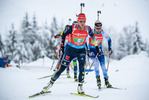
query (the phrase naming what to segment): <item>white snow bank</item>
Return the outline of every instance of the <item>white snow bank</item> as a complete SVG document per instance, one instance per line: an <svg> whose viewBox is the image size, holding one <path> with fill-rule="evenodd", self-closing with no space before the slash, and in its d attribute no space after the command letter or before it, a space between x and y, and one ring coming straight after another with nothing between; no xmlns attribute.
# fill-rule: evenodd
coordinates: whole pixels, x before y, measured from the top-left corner
<svg viewBox="0 0 149 100"><path fill-rule="evenodd" d="M149 98L148 94L149 92L149 77L148 79L149 71L149 58L147 57L145 52L141 52L140 54L136 55L131 55L126 57L119 61L114 60L110 62L109 69L109 80L111 84L115 87L126 88L126 90L104 89L103 89L99 91L97 88L96 84L95 73L94 72L90 72L89 74L85 76L85 80L86 84L84 84L84 87L85 93L93 95L99 95L99 100L148 100ZM50 78L42 79L40 80L36 78L52 74L53 72L48 70L48 69L44 70L40 70L46 68L44 67L39 68L34 65L36 65L41 64L38 62L42 62L43 58L36 61L31 63L34 67L32 65L31 68L33 69L24 70L16 67L0 68L0 100L29 100L28 96L40 91L46 85L48 81L49 82ZM77 92L77 85L78 83L73 82L73 72L71 68L71 79L67 79L65 75L60 76L60 77L55 83L51 89L52 93L48 95L33 98L32 100L93 100L93 98L89 98L71 95L70 93L73 92ZM51 64L52 62L53 61L46 58L45 60L47 64ZM104 84L103 75L101 75L102 87L104 87ZM100 69L100 73L102 74L102 72Z"/></svg>
<svg viewBox="0 0 149 100"><path fill-rule="evenodd" d="M45 58L41 58L33 62L30 62L26 64L26 66L39 67L50 67L52 65L53 61L53 60L47 57L43 57Z"/></svg>
<svg viewBox="0 0 149 100"><path fill-rule="evenodd" d="M113 84L120 87L126 87L127 89L126 93L122 95L125 95L125 99L124 98L120 100L147 100L149 99L148 92L149 94L149 85L148 87L149 81L149 77L148 79L149 71L149 59L146 52L141 52L140 54L136 55L131 55L123 58L122 60L118 61L114 61L110 63L109 72L110 79L112 83Z"/></svg>
<svg viewBox="0 0 149 100"><path fill-rule="evenodd" d="M54 63L53 67L54 69L56 65L58 61L59 60L54 60L56 61L53 60L47 57L43 57L45 58L41 58L33 62L23 63L25 64L21 65L22 70L23 69L35 71L44 72L49 72L50 69L53 63L53 62L54 61Z"/></svg>

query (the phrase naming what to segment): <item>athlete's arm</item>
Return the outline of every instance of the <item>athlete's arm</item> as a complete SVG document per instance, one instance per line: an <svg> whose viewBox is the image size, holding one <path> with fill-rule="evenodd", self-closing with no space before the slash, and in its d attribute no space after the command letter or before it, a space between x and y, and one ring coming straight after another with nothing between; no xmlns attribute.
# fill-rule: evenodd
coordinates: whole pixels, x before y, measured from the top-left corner
<svg viewBox="0 0 149 100"><path fill-rule="evenodd" d="M63 47L64 45L65 37L69 34L73 33L72 32L72 26L73 25L69 26L66 28L65 29L63 32L62 36L62 40L61 41Z"/></svg>
<svg viewBox="0 0 149 100"><path fill-rule="evenodd" d="M54 38L59 38L61 35L62 37L63 31L60 32L60 33L54 36Z"/></svg>
<svg viewBox="0 0 149 100"><path fill-rule="evenodd" d="M112 42L110 37L106 32L102 31L102 35L105 37L108 42L108 50L111 50L111 46Z"/></svg>
<svg viewBox="0 0 149 100"><path fill-rule="evenodd" d="M93 32L89 26L88 30L89 34L93 41L97 51L99 54L100 56L101 52L101 51L98 46L97 43L96 39Z"/></svg>
<svg viewBox="0 0 149 100"><path fill-rule="evenodd" d="M62 30L61 32L53 37L58 38L63 35L63 31ZM71 25L66 25L64 30L65 30Z"/></svg>

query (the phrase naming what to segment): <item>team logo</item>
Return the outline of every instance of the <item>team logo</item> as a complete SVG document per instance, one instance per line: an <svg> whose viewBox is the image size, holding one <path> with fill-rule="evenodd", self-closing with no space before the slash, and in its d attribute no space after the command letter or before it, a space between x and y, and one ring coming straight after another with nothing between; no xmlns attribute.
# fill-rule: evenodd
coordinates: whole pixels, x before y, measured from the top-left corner
<svg viewBox="0 0 149 100"><path fill-rule="evenodd" d="M84 60L83 56L81 59L82 60Z"/></svg>
<svg viewBox="0 0 149 100"><path fill-rule="evenodd" d="M69 58L71 57L66 55L65 59L68 60L69 60Z"/></svg>

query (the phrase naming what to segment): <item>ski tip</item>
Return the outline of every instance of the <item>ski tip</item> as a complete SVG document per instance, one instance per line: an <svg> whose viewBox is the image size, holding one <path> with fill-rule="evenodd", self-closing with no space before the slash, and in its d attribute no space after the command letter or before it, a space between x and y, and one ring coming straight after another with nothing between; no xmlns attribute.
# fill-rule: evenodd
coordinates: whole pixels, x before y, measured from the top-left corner
<svg viewBox="0 0 149 100"><path fill-rule="evenodd" d="M100 96L98 95L94 98L98 98Z"/></svg>

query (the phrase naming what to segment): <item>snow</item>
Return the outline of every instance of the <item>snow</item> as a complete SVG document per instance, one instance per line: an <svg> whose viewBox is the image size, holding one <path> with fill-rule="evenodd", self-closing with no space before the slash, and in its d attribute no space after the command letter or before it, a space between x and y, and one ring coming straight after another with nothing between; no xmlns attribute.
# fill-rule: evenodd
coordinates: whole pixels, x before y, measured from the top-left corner
<svg viewBox="0 0 149 100"><path fill-rule="evenodd" d="M32 71L36 71L41 72L41 70L45 72L45 71L48 72L50 72L48 70L50 69L53 63L53 60L47 57L43 57L45 58L41 58L33 62L24 63L22 66L23 69ZM53 67L56 66L56 62L59 60L55 60L55 62L53 66Z"/></svg>
<svg viewBox="0 0 149 100"><path fill-rule="evenodd" d="M44 66L42 67L50 67L52 65L53 61L53 60L47 57L43 57L45 58L41 58L35 61L30 63L29 61L26 66L35 66L33 67L37 66L35 67L39 66L38 67ZM57 60L56 59L56 61L57 61Z"/></svg>
<svg viewBox="0 0 149 100"><path fill-rule="evenodd" d="M102 77L104 75L101 75L102 80L102 87L105 87L101 90L98 90L96 84L95 74L94 72L90 72L89 74L85 76L85 80L84 89L85 93L92 95L99 95L99 96L98 100L149 100L149 95L148 97L149 89L148 85L149 83L149 78L147 77L149 72L149 59L147 56L146 52L141 52L140 54L127 56L121 60L119 61L115 60L111 60L109 67L109 80L111 84L115 87L119 87L125 89L126 87L126 90L107 89L104 85L104 81ZM42 66L43 62L42 64L43 59L40 59L34 62L29 62L31 63L27 66L28 70L25 66L20 69L14 66L12 67L4 68L0 68L0 100L29 100L28 96L38 92L49 82L50 78L41 79L37 79L37 78L53 74L53 71L50 70L50 65L54 62L50 59L45 57L44 62L45 66ZM32 100L84 100L92 100L93 98L82 97L69 94L72 92L77 92L77 84L79 83L73 82L73 72L71 69L71 74L70 72L72 78L68 79L67 80L66 75L63 75L57 80L51 89L53 93L43 96L41 96L30 99ZM63 72L63 74L67 73Z"/></svg>

